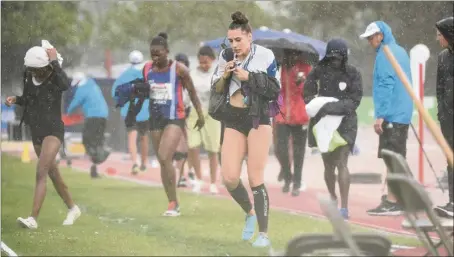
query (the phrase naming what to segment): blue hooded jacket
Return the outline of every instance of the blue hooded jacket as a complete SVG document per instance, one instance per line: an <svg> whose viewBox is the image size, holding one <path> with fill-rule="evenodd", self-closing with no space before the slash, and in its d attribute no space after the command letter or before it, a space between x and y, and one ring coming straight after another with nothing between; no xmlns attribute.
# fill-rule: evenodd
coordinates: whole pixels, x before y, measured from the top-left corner
<svg viewBox="0 0 454 257"><path fill-rule="evenodd" d="M409 56L404 48L397 44L390 27L384 21L377 21L376 24L380 29L383 34L383 40L379 47L376 49L377 53L374 67L373 80L373 99L376 119L383 118L386 122L405 124L410 124L411 122L413 111L413 103L411 98L385 54L383 48L384 44L388 46L411 84L411 75L410 60Z"/></svg>
<svg viewBox="0 0 454 257"><path fill-rule="evenodd" d="M112 96L115 100L115 91L118 86L129 82L134 80L138 78L142 79L143 77L142 70L138 69L133 66L129 68L120 75L114 83L112 87ZM150 116L149 115L149 101L147 98L144 102L140 111L137 115L136 117L136 121L140 122L148 120ZM129 102L127 102L121 109L120 113L121 117L125 118L127 115L129 106ZM136 103L138 102L138 99L135 99Z"/></svg>
<svg viewBox="0 0 454 257"><path fill-rule="evenodd" d="M87 78L84 84L78 85L73 98L67 110L67 114L71 114L77 107L82 106L82 108L85 118L108 118L108 107L104 97L101 90L95 81L91 78Z"/></svg>

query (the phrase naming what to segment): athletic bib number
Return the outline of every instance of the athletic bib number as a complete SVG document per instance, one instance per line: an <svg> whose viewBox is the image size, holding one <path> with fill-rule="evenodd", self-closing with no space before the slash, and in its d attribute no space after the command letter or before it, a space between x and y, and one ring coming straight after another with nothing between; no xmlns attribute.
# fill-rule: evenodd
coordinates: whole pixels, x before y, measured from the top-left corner
<svg viewBox="0 0 454 257"><path fill-rule="evenodd" d="M155 104L166 104L167 102L168 101L173 99L172 90L172 84L170 83L152 83L154 84L150 84L150 99L152 99Z"/></svg>

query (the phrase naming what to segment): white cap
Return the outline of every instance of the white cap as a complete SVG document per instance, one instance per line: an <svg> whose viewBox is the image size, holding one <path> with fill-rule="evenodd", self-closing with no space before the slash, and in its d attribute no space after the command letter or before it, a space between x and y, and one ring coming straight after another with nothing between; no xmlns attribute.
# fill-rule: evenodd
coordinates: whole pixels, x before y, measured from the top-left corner
<svg viewBox="0 0 454 257"><path fill-rule="evenodd" d="M132 51L129 55L129 62L132 64L139 64L143 62L143 58L144 58L142 53L140 51L136 50Z"/></svg>
<svg viewBox="0 0 454 257"><path fill-rule="evenodd" d="M83 84L86 79L86 75L82 72L75 72L72 77L71 86L75 86L78 85Z"/></svg>
<svg viewBox="0 0 454 257"><path fill-rule="evenodd" d="M378 25L374 22L367 26L366 30L362 35L361 33L360 38L364 38L363 39L373 35L379 32L381 32L380 27L379 29Z"/></svg>
<svg viewBox="0 0 454 257"><path fill-rule="evenodd" d="M39 68L45 67L45 66L49 65L49 59L48 55L46 51L47 50L42 47L38 46L34 46L27 51L25 56L24 59L24 65L28 67Z"/></svg>

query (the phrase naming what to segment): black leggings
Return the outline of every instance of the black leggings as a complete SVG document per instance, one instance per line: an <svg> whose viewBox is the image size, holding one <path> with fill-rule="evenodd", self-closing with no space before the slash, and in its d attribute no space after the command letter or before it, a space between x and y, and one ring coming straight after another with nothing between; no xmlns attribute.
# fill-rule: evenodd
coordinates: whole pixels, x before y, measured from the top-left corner
<svg viewBox="0 0 454 257"><path fill-rule="evenodd" d="M291 183L292 177L289 156L289 144L288 144L290 135L292 135L293 141L293 162L294 166L293 173L293 188L300 188L301 184L302 176L302 171L305 153L306 144L307 136L307 129L303 129L303 125L298 125L276 124L277 141L276 152L277 157L281 166L282 171L284 175L284 179L286 183Z"/></svg>
<svg viewBox="0 0 454 257"><path fill-rule="evenodd" d="M325 182L327 186L329 192L334 201L338 199L335 192L335 185L336 179L335 170L337 167L338 173L338 179L341 198L341 208L348 208L348 198L350 183L350 176L348 168L348 160L350 152L351 147L348 145L337 148L332 152L322 154L323 161L325 169L324 174Z"/></svg>

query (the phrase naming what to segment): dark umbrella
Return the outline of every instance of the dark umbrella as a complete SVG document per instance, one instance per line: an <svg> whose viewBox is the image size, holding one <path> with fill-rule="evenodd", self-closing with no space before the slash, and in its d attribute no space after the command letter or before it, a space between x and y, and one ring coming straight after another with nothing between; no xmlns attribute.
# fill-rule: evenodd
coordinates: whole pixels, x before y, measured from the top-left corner
<svg viewBox="0 0 454 257"><path fill-rule="evenodd" d="M296 54L303 54L306 60L310 62L317 62L319 59L319 55L316 49L311 45L306 43L298 42L292 42L288 40L283 38L277 39L258 39L254 41L255 44L263 46L270 49L274 52L276 56L285 54L288 52L296 52Z"/></svg>

